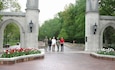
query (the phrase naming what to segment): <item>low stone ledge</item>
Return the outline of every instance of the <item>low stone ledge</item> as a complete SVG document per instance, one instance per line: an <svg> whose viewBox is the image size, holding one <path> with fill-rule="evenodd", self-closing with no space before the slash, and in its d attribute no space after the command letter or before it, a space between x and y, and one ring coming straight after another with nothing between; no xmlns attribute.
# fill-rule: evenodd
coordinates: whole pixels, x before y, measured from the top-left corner
<svg viewBox="0 0 115 70"><path fill-rule="evenodd" d="M0 65L11 65L17 63L29 61L39 59L43 59L45 54L45 50L43 49L39 49L41 52L41 54L33 54L29 55L21 56L10 58L0 58Z"/></svg>
<svg viewBox="0 0 115 70"><path fill-rule="evenodd" d="M90 57L91 56L98 59L107 60L115 61L115 56L109 55L105 55L94 53L90 53Z"/></svg>

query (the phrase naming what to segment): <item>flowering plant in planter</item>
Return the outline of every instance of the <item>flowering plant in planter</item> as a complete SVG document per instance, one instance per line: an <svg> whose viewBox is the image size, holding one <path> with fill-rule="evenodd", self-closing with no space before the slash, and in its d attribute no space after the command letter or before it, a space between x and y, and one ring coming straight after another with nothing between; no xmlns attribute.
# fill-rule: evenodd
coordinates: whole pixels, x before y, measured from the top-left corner
<svg viewBox="0 0 115 70"><path fill-rule="evenodd" d="M97 50L97 54L110 55L111 55L115 56L115 52L114 49L110 48L106 49L104 48L102 49L98 51Z"/></svg>
<svg viewBox="0 0 115 70"><path fill-rule="evenodd" d="M21 56L33 54L40 54L42 52L40 50L31 48L32 49L28 48L20 48L18 49L12 49L4 50L3 55L2 53L1 58L9 58Z"/></svg>

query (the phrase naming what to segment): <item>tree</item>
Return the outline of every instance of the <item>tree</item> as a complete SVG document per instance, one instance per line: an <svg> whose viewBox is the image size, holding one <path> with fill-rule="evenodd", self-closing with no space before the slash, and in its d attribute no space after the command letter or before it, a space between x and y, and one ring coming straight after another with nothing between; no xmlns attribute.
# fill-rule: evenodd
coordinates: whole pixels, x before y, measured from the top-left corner
<svg viewBox="0 0 115 70"><path fill-rule="evenodd" d="M18 0L2 0L3 6L3 10L9 9L10 11L15 12L19 12L21 8L18 2Z"/></svg>
<svg viewBox="0 0 115 70"><path fill-rule="evenodd" d="M14 43L15 45L18 41L19 43L20 37L20 33L19 28L15 23L11 23L7 25L4 31L4 44L9 44L7 43L11 44Z"/></svg>
<svg viewBox="0 0 115 70"><path fill-rule="evenodd" d="M61 38L62 37L67 40L68 39L68 35L65 29L62 28L58 37Z"/></svg>
<svg viewBox="0 0 115 70"><path fill-rule="evenodd" d="M66 6L64 11L59 13L59 18L61 18L62 24L62 29L64 29L68 37L67 40L71 41L75 40L79 41L83 43L84 42L85 32L85 0L77 0L75 4L70 4L67 6ZM60 32L59 36L61 34Z"/></svg>
<svg viewBox="0 0 115 70"><path fill-rule="evenodd" d="M73 9L74 9L74 5L73 4L69 4L69 6L66 5L65 10L63 12L57 13L59 14L59 18L61 18L61 21L60 21L62 24L61 28L62 27L60 34L58 35L64 37L66 36L65 40L66 39L73 39L75 33L74 32L75 29L74 26L75 21L74 18L75 20L74 15L75 17L74 13L75 13ZM64 35L63 33L64 31ZM63 20L63 21L62 22L62 20ZM66 35L65 36L65 34L66 34Z"/></svg>
<svg viewBox="0 0 115 70"><path fill-rule="evenodd" d="M57 37L60 31L60 27L61 23L60 23L58 18L56 17L53 19L52 19L45 21L45 22L40 28L39 36L39 40L42 39L46 38L45 37L46 35L49 39L49 37L53 37L53 36Z"/></svg>
<svg viewBox="0 0 115 70"><path fill-rule="evenodd" d="M101 16L102 15L104 15L115 16L115 0L100 0L100 4L99 2L100 6L100 8L99 8Z"/></svg>
<svg viewBox="0 0 115 70"><path fill-rule="evenodd" d="M86 4L86 0L78 0L80 1L76 1L75 8L77 11L75 18L75 22L76 32L75 37L77 40L77 42L81 42L84 43L85 33L85 12Z"/></svg>
<svg viewBox="0 0 115 70"><path fill-rule="evenodd" d="M0 1L0 12L3 8L3 4L1 0ZM2 16L0 14L0 20L2 20Z"/></svg>
<svg viewBox="0 0 115 70"><path fill-rule="evenodd" d="M0 10L4 9L3 8L3 4L1 0L0 2Z"/></svg>
<svg viewBox="0 0 115 70"><path fill-rule="evenodd" d="M77 42L82 43L86 42L84 41L85 39L85 14L86 4L86 0L76 0L76 2L77 3L73 4L66 5L64 11L57 12L59 13L57 15L58 19L58 23L62 24L60 25L60 29L59 30L61 31L56 30L60 33L59 34L58 36L60 37L64 37L65 35L65 40L71 41L73 40L77 40ZM101 15L110 15L114 16L115 14L115 0L101 0L99 10ZM45 28L43 28L47 30L47 28L47 27ZM52 19L53 22L55 20L53 19ZM49 22L50 20L48 21L46 22ZM51 23L50 23L48 24L53 24ZM56 34L58 34L57 32Z"/></svg>
<svg viewBox="0 0 115 70"><path fill-rule="evenodd" d="M84 42L85 28L85 0L79 0L78 2L77 0L75 5L70 3L69 5L66 5L64 11L62 11L58 12L57 16L56 17L58 21L59 22L55 22L55 18L51 20L49 20L46 22L44 24L40 29L40 35L42 34L43 37L43 33L44 34L48 36L49 34L47 35L46 33L42 32L43 27L46 31L47 30L46 32L50 32L50 36L52 36L52 34L59 37L64 37L64 39L68 41L72 41L77 39L78 41L81 40L79 41ZM55 26L53 32L55 33L51 33L50 30L48 31L48 28L53 28L51 27L53 25L50 25L55 23L56 24L56 28ZM52 20L53 22L53 23L51 22ZM47 26L48 25L49 25L51 26ZM57 29L59 30L54 30ZM58 27L60 28L57 28Z"/></svg>

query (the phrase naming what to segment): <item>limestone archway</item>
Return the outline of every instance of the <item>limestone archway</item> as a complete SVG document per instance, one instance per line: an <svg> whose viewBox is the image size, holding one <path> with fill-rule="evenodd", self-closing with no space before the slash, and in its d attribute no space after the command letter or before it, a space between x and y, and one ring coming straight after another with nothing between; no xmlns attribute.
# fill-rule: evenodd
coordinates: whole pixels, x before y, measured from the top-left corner
<svg viewBox="0 0 115 70"><path fill-rule="evenodd" d="M100 30L100 48L103 48L103 44L104 46L103 41L103 34L105 29L110 26L114 28L115 30L115 23L111 22L103 24L103 26Z"/></svg>
<svg viewBox="0 0 115 70"><path fill-rule="evenodd" d="M28 47L32 48L36 48L40 47L38 45L38 38L39 24L39 12L40 12L38 8L38 0L27 0L26 8L26 12L0 12L0 15L4 16L2 17L2 21L0 21L0 49L4 49L2 48L3 46L3 37L4 33L3 32L6 26L11 22L13 22L17 24L20 30L20 34L21 38L20 36L21 47L26 47L24 48ZM32 29L32 33L30 30L30 26L29 25L32 20L33 25Z"/></svg>
<svg viewBox="0 0 115 70"><path fill-rule="evenodd" d="M85 51L91 51L89 52L93 51L93 52L98 50L102 48L103 46L103 33L106 27L111 26L114 28L115 28L115 17L113 16L105 16L99 15L99 9L98 8L99 4L98 0L86 0L86 7L85 22L85 40L86 38L85 43ZM95 24L97 26L96 29L94 28ZM96 31L95 33L93 32Z"/></svg>
<svg viewBox="0 0 115 70"><path fill-rule="evenodd" d="M25 31L21 24L17 21L13 19L10 19L3 21L0 26L1 26L0 29L1 30L0 33L1 35L0 36L2 39L1 40L1 44L0 44L2 48L3 44L3 43L4 38L3 40L4 36L3 38L4 34L4 30L8 24L12 23L13 21L16 25L17 23L18 28L19 26L20 32L20 40L21 46L24 46L24 40L25 36L24 38L25 34Z"/></svg>

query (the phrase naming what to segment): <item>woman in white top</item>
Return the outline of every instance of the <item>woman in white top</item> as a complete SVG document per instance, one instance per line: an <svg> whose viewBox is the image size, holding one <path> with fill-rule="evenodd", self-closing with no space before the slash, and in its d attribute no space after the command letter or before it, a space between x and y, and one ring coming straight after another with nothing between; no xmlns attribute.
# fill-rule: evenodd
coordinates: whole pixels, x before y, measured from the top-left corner
<svg viewBox="0 0 115 70"><path fill-rule="evenodd" d="M52 51L55 51L56 41L55 37L53 37L52 42Z"/></svg>

